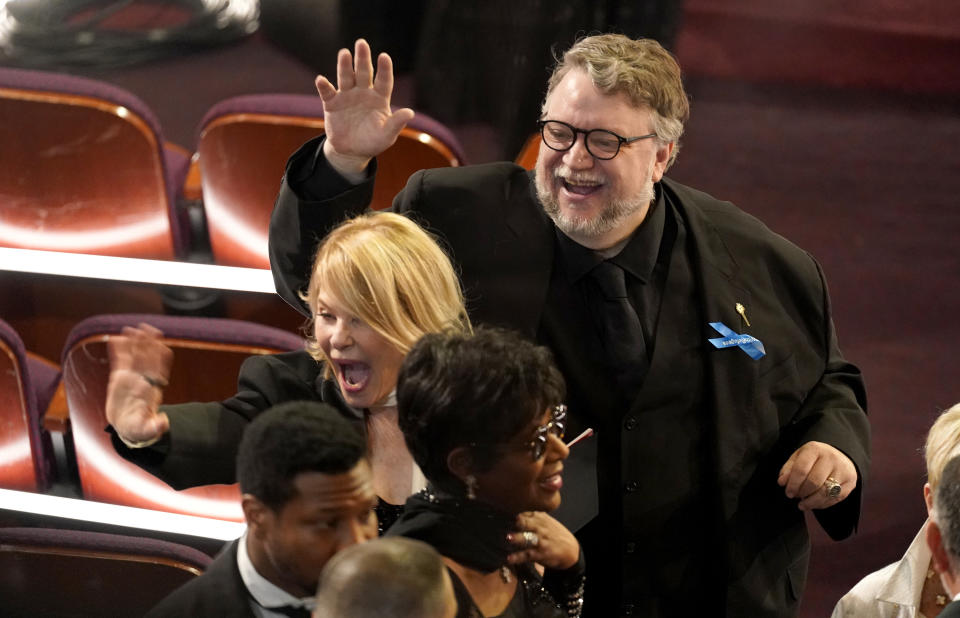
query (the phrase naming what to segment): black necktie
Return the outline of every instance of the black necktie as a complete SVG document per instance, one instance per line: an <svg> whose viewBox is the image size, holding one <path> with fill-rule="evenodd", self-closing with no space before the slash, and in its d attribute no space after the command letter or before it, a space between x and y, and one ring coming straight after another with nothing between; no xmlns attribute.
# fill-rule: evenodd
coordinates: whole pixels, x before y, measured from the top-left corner
<svg viewBox="0 0 960 618"><path fill-rule="evenodd" d="M595 267L590 274L597 283L602 293L602 309L600 319L603 328L602 339L607 359L618 385L624 390L624 399L631 400L636 395L648 368L646 346L639 318L627 296L624 272L619 266L609 261L604 261Z"/></svg>

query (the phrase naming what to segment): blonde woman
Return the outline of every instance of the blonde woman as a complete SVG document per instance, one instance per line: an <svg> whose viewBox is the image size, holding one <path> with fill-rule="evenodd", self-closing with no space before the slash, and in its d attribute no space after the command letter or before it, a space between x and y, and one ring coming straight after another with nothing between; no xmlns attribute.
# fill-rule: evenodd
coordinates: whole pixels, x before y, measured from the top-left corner
<svg viewBox="0 0 960 618"><path fill-rule="evenodd" d="M398 428L394 392L399 367L411 346L425 333L451 330L465 332L471 330L459 284L449 259L430 236L407 218L389 213L373 213L345 221L325 239L316 256L308 289L302 297L311 309L310 335L305 350L282 354L250 357L241 368L236 395L220 402L162 405L163 386L167 381L173 354L159 339L161 332L148 325L123 330L123 336L110 340L111 366L106 409L118 452L177 488L235 481L235 457L242 432L253 417L273 405L288 400L315 400L329 403L364 426L368 440L375 490L382 501L378 512L383 530L395 519L406 497L423 487L424 480L406 448Z"/></svg>
<svg viewBox="0 0 960 618"><path fill-rule="evenodd" d="M833 612L832 618L862 618L867 617L890 618L935 618L951 600L931 566L931 553L925 539L928 518L900 560L866 576L840 599ZM929 430L925 446L927 481L922 488L928 516L933 508L933 499L944 468L948 461L960 452L960 402L940 415Z"/></svg>

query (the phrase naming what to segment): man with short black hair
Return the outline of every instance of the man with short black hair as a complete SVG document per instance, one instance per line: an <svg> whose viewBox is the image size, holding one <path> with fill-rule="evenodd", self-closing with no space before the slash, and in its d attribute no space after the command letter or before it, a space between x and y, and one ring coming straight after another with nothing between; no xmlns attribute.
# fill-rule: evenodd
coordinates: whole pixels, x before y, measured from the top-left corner
<svg viewBox="0 0 960 618"><path fill-rule="evenodd" d="M347 547L377 537L377 524L373 509L376 503L364 437L337 411L324 403L297 401L278 405L258 416L245 431L238 450L237 470L247 531L239 540L229 544L217 557L204 574L173 592L150 612L149 616L241 616L252 618L308 617L313 607L317 581L324 566L335 553Z"/></svg>
<svg viewBox="0 0 960 618"><path fill-rule="evenodd" d="M447 569L437 551L424 542L400 537L387 537L349 548L339 553L329 561L321 576L314 613L314 618L453 618L457 612L457 603Z"/></svg>

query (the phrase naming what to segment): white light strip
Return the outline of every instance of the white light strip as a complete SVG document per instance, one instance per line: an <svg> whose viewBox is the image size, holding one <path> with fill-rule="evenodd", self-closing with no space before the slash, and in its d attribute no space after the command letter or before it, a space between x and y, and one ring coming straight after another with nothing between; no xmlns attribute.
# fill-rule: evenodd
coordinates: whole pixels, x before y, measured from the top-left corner
<svg viewBox="0 0 960 618"><path fill-rule="evenodd" d="M0 510L18 511L34 514L134 528L228 541L239 538L245 529L245 524L241 523L164 512L26 492L0 489Z"/></svg>
<svg viewBox="0 0 960 618"><path fill-rule="evenodd" d="M0 270L29 273L58 275L146 283L265 293L275 294L275 287L269 270L172 261L117 257L0 247Z"/></svg>

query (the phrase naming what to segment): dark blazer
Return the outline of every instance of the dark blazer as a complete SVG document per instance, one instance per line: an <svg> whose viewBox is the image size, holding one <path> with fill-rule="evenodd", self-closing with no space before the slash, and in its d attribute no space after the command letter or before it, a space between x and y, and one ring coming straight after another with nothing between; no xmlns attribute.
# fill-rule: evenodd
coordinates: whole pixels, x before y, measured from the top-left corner
<svg viewBox="0 0 960 618"><path fill-rule="evenodd" d="M113 444L118 453L178 489L209 484L230 484L236 482L236 456L242 434L248 423L260 413L278 403L297 400L320 401L331 405L362 426L362 419L346 405L335 382L323 379L323 365L302 350L272 355L254 355L245 360L239 372L237 394L221 402L190 403L160 406L170 419L170 431L152 448L129 449L113 433Z"/></svg>
<svg viewBox="0 0 960 618"><path fill-rule="evenodd" d="M938 618L960 618L960 601L953 601L947 605L944 609L938 616Z"/></svg>
<svg viewBox="0 0 960 618"><path fill-rule="evenodd" d="M793 615L804 584L810 544L802 515L776 484L777 471L795 449L812 439L830 444L847 454L857 467L861 483L844 503L815 513L827 532L836 540L850 535L858 523L861 487L869 465L869 428L865 412L865 395L859 370L842 357L836 342L825 281L818 263L809 255L733 205L664 178L658 191L682 216L693 247L692 264L702 304L703 339L719 336L705 323L722 321L738 332L752 334L763 342L768 355L756 362L736 348L709 350L704 354L708 381L706 410L716 430L715 468L720 489L717 517L725 542L726 584L724 606L730 616ZM555 231L536 199L531 173L509 162L484 165L416 172L394 202L393 211L407 214L443 239L459 271L473 321L508 326L535 337L547 294L554 255ZM296 172L299 195L285 176L271 221L270 254L277 290L289 303L305 311L295 292L304 286L317 239L346 216L362 213L371 199L373 179L334 195L305 194L301 168L317 155L319 141L311 141L295 154L288 165L288 176ZM735 310L738 301L751 308L749 328ZM631 439L626 432L621 442L624 461L629 462ZM600 560L589 558L593 578ZM617 568L614 554L608 568Z"/></svg>
<svg viewBox="0 0 960 618"><path fill-rule="evenodd" d="M147 618L200 617L208 616L220 618L256 618L250 607L249 595L240 575L237 565L237 545L240 540L235 540L223 549L203 574L172 592L147 614Z"/></svg>

